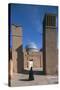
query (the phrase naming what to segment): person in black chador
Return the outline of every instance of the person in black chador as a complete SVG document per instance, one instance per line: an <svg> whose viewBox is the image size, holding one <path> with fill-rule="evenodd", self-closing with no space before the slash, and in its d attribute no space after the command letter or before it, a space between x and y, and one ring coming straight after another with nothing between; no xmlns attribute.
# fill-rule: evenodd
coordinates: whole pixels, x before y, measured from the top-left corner
<svg viewBox="0 0 60 90"><path fill-rule="evenodd" d="M31 68L29 72L29 80L34 80L34 77L32 67Z"/></svg>

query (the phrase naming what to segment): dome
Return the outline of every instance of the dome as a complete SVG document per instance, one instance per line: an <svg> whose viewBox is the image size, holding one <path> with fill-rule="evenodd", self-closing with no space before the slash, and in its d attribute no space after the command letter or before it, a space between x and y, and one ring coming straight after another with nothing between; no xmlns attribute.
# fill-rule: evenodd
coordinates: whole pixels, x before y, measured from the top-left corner
<svg viewBox="0 0 60 90"><path fill-rule="evenodd" d="M39 51L35 43L31 42L32 43L28 43L26 46L26 50L27 49L30 51L34 52L38 52Z"/></svg>

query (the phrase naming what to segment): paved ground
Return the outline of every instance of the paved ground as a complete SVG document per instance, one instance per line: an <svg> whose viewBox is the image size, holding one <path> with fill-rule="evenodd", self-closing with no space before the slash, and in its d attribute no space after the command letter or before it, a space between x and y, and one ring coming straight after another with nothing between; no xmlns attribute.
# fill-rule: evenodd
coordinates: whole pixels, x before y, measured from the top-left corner
<svg viewBox="0 0 60 90"><path fill-rule="evenodd" d="M32 81L28 81L28 74L14 74L14 76L12 80L11 81L11 86L28 86L37 85L41 85L54 84L58 84L58 78L55 74L55 76L47 75L34 75L34 80Z"/></svg>

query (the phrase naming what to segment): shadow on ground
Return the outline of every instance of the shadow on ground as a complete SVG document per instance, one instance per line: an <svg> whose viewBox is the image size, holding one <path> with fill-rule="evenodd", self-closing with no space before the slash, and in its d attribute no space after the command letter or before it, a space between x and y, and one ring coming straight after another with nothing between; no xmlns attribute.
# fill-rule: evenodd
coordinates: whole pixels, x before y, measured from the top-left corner
<svg viewBox="0 0 60 90"><path fill-rule="evenodd" d="M34 80L24 79L19 79L19 81L32 81Z"/></svg>

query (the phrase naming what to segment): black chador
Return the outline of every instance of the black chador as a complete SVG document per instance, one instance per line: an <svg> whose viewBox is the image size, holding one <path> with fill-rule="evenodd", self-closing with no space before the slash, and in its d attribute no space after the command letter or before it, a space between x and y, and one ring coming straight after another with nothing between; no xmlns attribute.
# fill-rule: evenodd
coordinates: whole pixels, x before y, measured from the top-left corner
<svg viewBox="0 0 60 90"><path fill-rule="evenodd" d="M34 77L32 67L31 68L29 72L29 80L34 80Z"/></svg>

